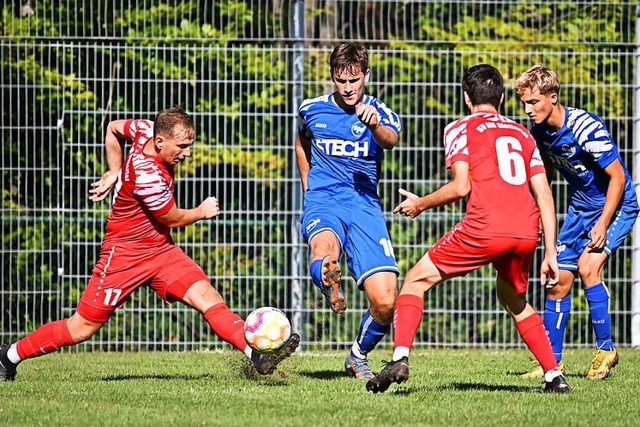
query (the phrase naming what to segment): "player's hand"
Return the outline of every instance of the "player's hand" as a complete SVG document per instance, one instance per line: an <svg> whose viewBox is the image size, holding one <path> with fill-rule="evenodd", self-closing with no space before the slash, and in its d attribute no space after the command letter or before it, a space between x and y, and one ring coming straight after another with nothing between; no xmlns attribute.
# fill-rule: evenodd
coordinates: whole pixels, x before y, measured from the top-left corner
<svg viewBox="0 0 640 427"><path fill-rule="evenodd" d="M359 120L368 127L375 128L380 124L380 117L375 107L371 105L359 102L355 107L356 114Z"/></svg>
<svg viewBox="0 0 640 427"><path fill-rule="evenodd" d="M559 281L560 273L556 257L548 257L546 255L541 264L540 273L541 283L546 289L550 289L557 285Z"/></svg>
<svg viewBox="0 0 640 427"><path fill-rule="evenodd" d="M607 231L606 225L598 221L593 228L590 233L590 241L586 246L592 251L602 251L606 243Z"/></svg>
<svg viewBox="0 0 640 427"><path fill-rule="evenodd" d="M89 190L90 195L89 199L94 202L98 202L104 200L111 191L115 185L118 179L118 173L113 174L110 172L106 172L99 180L91 184L93 188Z"/></svg>
<svg viewBox="0 0 640 427"><path fill-rule="evenodd" d="M209 219L219 215L220 213L219 206L217 198L213 197L208 197L199 205L199 209L203 212L204 219Z"/></svg>
<svg viewBox="0 0 640 427"><path fill-rule="evenodd" d="M417 203L420 197L404 189L400 188L399 191L400 194L406 197L406 199L395 207L393 211L394 215L398 213L405 216L412 218L416 217L422 212L417 205Z"/></svg>

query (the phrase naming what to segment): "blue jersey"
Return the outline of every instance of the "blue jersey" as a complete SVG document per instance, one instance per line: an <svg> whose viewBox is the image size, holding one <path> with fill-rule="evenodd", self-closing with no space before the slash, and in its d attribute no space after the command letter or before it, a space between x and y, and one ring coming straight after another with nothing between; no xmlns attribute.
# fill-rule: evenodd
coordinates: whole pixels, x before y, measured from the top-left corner
<svg viewBox="0 0 640 427"><path fill-rule="evenodd" d="M303 138L311 141L311 167L307 178L308 190L305 194L305 206L309 201L321 203L334 202L341 204L358 199L358 195L364 195L379 201L377 190L381 162L383 158L383 148L376 143L372 133L356 116L355 111L346 111L336 104L333 93L332 94L305 100L299 108L300 121L298 131ZM396 133L400 132L401 126L398 116L381 101L374 97L365 94L362 102L374 106L378 112L382 125L392 128Z"/></svg>
<svg viewBox="0 0 640 427"><path fill-rule="evenodd" d="M572 194L571 205L580 210L602 210L604 206L609 182L609 178L603 170L618 158L624 170L626 181L620 206L635 209L639 208L637 198L630 175L606 126L600 118L586 111L565 106L565 120L563 125L556 133L550 133L545 125L533 125L531 131L541 151L547 153L554 166L564 177L568 183Z"/></svg>

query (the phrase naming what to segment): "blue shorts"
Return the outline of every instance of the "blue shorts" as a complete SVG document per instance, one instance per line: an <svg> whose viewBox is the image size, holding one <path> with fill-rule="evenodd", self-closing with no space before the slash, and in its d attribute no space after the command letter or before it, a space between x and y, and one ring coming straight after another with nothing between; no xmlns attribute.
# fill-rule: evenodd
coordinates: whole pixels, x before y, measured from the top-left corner
<svg viewBox="0 0 640 427"><path fill-rule="evenodd" d="M590 241L590 232L602 214L602 210L592 211L580 211L571 205L557 239L558 264L561 270L577 271L578 260ZM620 247L633 227L638 215L638 209L621 208L614 215L607 231L607 238L604 251L609 256Z"/></svg>
<svg viewBox="0 0 640 427"><path fill-rule="evenodd" d="M378 272L389 271L399 275L399 270L395 258L385 219L378 203L363 201L362 203L348 206L329 205L306 207L301 219L303 236L309 243L318 232L330 230L335 234L347 258L347 265L352 276L361 290L365 279Z"/></svg>

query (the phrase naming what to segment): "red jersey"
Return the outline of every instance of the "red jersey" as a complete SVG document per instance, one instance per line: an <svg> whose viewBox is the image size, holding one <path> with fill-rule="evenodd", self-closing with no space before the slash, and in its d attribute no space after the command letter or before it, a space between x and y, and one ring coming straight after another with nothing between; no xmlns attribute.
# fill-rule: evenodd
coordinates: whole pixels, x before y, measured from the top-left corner
<svg viewBox="0 0 640 427"><path fill-rule="evenodd" d="M454 162L463 161L468 163L471 185L466 214L460 224L470 234L481 236L499 236L537 239L539 231L539 212L529 188L529 177L546 171L534 139L525 127L497 113L479 112L459 119L451 123L445 128L444 139L446 155L446 167L450 169Z"/></svg>
<svg viewBox="0 0 640 427"><path fill-rule="evenodd" d="M132 140L133 144L129 153L126 157L115 189L114 202L108 220L104 242L115 243L123 243L132 242L148 244L160 244L173 243L169 232L169 228L155 218L167 213L175 204L174 192L174 173L173 168L167 169L163 162L156 157L143 153L144 145L153 138L153 122L146 120L130 120L126 122L124 135Z"/></svg>

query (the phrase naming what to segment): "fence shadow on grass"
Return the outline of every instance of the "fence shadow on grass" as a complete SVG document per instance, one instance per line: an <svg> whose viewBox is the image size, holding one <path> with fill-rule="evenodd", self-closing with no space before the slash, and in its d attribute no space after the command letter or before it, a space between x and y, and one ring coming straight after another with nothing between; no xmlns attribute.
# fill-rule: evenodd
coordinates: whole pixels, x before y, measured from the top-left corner
<svg viewBox="0 0 640 427"><path fill-rule="evenodd" d="M513 385L497 384L475 383L463 383L455 382L448 385L438 386L439 391L455 390L466 391L471 390L494 391L503 391L523 393L527 393L539 391L543 391L540 385L525 386Z"/></svg>
<svg viewBox="0 0 640 427"><path fill-rule="evenodd" d="M111 375L102 377L100 381L107 381L105 382L116 381L145 380L153 379L156 380L186 380L215 379L217 376L213 374L186 375L184 374L127 374L125 375Z"/></svg>

